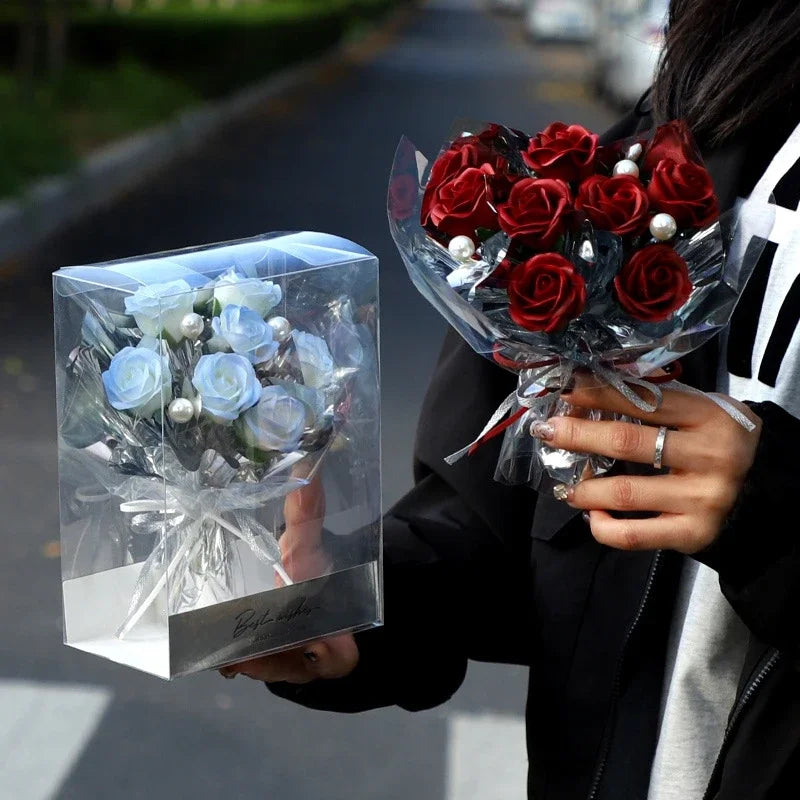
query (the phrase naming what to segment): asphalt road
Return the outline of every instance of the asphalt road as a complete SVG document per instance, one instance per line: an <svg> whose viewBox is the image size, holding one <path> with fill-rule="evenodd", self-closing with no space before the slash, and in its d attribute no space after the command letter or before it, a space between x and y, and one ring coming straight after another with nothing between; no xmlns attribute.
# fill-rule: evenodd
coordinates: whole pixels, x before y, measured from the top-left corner
<svg viewBox="0 0 800 800"><path fill-rule="evenodd" d="M602 128L613 116L584 93L585 57L576 46L532 46L523 39L517 19L493 17L469 0L440 0L414 11L393 28L366 41L345 64L269 104L145 186L55 238L25 260L22 273L0 288L0 800L184 799L259 798L354 800L467 800L514 800L523 796L524 762L522 716L526 676L523 670L475 664L462 689L446 707L415 715L389 709L351 717L305 711L273 698L260 686L244 679L228 682L209 672L170 684L62 647L49 274L56 267L240 237L271 230L328 230L360 242L381 257L385 497L390 504L411 485L410 458L416 416L443 332L443 324L413 289L391 243L384 215L384 194L395 145L403 132L433 156L455 118L497 120L532 132L553 119L567 119Z"/></svg>

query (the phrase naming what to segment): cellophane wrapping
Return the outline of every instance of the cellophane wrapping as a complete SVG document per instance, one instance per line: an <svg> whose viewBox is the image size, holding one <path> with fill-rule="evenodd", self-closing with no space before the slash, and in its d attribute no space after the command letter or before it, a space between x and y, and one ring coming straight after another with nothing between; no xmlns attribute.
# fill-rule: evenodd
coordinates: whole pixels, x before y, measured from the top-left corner
<svg viewBox="0 0 800 800"><path fill-rule="evenodd" d="M686 262L692 289L684 304L664 321L647 322L631 318L614 299L613 281L632 252L657 243L644 228L635 236L620 236L594 225L586 215L573 209L558 241L546 248L564 256L585 282L586 302L582 312L558 331L529 331L510 316L507 266L518 242L504 230L478 229L467 233L478 248L473 256L456 257L447 246L453 237L422 221L423 205L434 165L408 138L402 138L396 154L389 187L388 212L391 233L414 285L476 352L518 375L517 393L492 421L515 418L505 431L495 476L498 481L541 488L544 483L576 483L583 478L603 474L614 465L610 458L555 449L530 434L531 426L552 416L578 413L563 395L575 373L580 371L584 385L612 385L644 411L655 409L661 395L657 385L647 380L720 333L727 325L745 285L765 245L772 217L768 204L748 207L742 200L703 229L680 229L669 245ZM471 144L491 166L490 173L507 181L539 177L524 157L532 137L498 124L462 122L455 126L439 155L450 157L462 141ZM612 176L613 163L631 153L646 161L653 133L619 141L598 149L596 171ZM592 419L629 419L609 412L580 411ZM497 219L498 204L486 196L487 220ZM476 435L487 420L475 419ZM481 216L479 204L471 212L473 219ZM459 397L453 396L453 409L459 409Z"/></svg>

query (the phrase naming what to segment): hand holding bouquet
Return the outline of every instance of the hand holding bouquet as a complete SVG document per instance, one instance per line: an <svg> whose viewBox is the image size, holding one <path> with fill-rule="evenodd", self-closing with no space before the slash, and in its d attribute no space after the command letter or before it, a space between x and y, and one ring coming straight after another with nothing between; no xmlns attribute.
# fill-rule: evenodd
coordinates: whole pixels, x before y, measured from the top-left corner
<svg viewBox="0 0 800 800"><path fill-rule="evenodd" d="M640 411L653 411L662 403L660 384L678 377L677 359L707 341L727 324L741 288L758 254L758 248L736 249L736 214L721 215L711 180L683 123L671 122L648 135L602 145L597 135L580 126L556 122L534 137L497 125L462 125L432 165L405 139L398 150L389 193L389 216L393 236L416 286L477 351L519 375L517 391L504 403L472 444L450 457L452 462L501 432L506 432L496 478L539 485L544 474L566 485L608 470L612 459L555 449L527 434L533 425L555 415L577 413L562 396L578 371L598 385L610 385ZM622 416L595 410L592 419L618 419ZM719 400L744 426L749 424L735 408Z"/></svg>

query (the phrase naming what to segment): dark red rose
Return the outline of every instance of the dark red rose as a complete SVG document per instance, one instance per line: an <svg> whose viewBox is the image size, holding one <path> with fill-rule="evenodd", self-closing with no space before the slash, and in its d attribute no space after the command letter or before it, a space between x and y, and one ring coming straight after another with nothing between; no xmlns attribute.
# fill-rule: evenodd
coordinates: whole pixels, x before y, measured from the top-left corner
<svg viewBox="0 0 800 800"><path fill-rule="evenodd" d="M437 200L438 193L442 186L451 181L467 168L480 168L486 165L491 167L490 185L492 197L496 203L506 201L512 186L522 177L510 172L508 161L489 146L488 140L484 141L481 136L465 136L454 141L449 149L442 154L433 165L426 188L421 208L421 223L428 228L433 224L431 218L431 211Z"/></svg>
<svg viewBox="0 0 800 800"><path fill-rule="evenodd" d="M529 330L551 333L562 329L583 311L586 300L585 282L569 260L557 253L543 253L513 268L508 286L509 312L515 323Z"/></svg>
<svg viewBox="0 0 800 800"><path fill-rule="evenodd" d="M662 212L672 215L680 228L702 228L715 222L719 217L719 206L710 175L705 168L694 162L677 163L669 158L660 162L653 172L647 191L653 212Z"/></svg>
<svg viewBox="0 0 800 800"><path fill-rule="evenodd" d="M625 158L627 149L623 141L619 141L612 144L598 146L596 153L595 168L595 173L609 175L613 173L613 167L621 160Z"/></svg>
<svg viewBox="0 0 800 800"><path fill-rule="evenodd" d="M593 173L598 145L599 137L579 125L566 125L560 122L555 122L539 134L531 139L527 152L523 154L524 160L536 173L538 177L559 179L569 181L583 180Z"/></svg>
<svg viewBox="0 0 800 800"><path fill-rule="evenodd" d="M493 194L497 203L502 203L507 201L514 186L521 180L525 179L524 176L519 175L510 171L508 161L498 155L493 162L494 174L492 181Z"/></svg>
<svg viewBox="0 0 800 800"><path fill-rule="evenodd" d="M622 236L641 232L647 227L648 215L650 205L646 191L639 181L629 176L606 177L602 176L592 176L581 184L575 203L576 208L583 211L596 228Z"/></svg>
<svg viewBox="0 0 800 800"><path fill-rule="evenodd" d="M659 244L648 246L636 252L623 267L614 281L617 297L621 307L631 316L644 322L661 322L686 303L693 288L685 260L669 245Z"/></svg>
<svg viewBox="0 0 800 800"><path fill-rule="evenodd" d="M453 141L450 148L451 151L458 152L462 154L464 166L479 166L481 163L491 161L494 154L491 139L473 135L463 136Z"/></svg>
<svg viewBox="0 0 800 800"><path fill-rule="evenodd" d="M484 164L490 164L494 171L492 182L493 195L498 203L506 200L514 184L524 176L518 175L510 172L508 160L497 152L492 146L494 139L500 134L500 125L493 124L487 130L476 136L468 136L455 140L451 147L452 150L461 154L461 159L463 167L472 166L478 167Z"/></svg>
<svg viewBox="0 0 800 800"><path fill-rule="evenodd" d="M489 164L478 168L467 168L438 188L429 210L429 222L439 231L451 237L462 235L470 237L477 244L476 228L498 229L498 221L491 186L493 171Z"/></svg>
<svg viewBox="0 0 800 800"><path fill-rule="evenodd" d="M413 213L418 191L418 184L414 177L408 174L399 174L394 177L390 184L389 190L388 207L393 219L399 221L407 220Z"/></svg>
<svg viewBox="0 0 800 800"><path fill-rule="evenodd" d="M490 123L486 129L476 136L477 139L483 142L490 143L500 135L503 129L498 123Z"/></svg>
<svg viewBox="0 0 800 800"><path fill-rule="evenodd" d="M491 284L505 286L510 278L514 270L519 266L518 262L507 256L502 261L498 263L487 279Z"/></svg>
<svg viewBox="0 0 800 800"><path fill-rule="evenodd" d="M500 227L511 237L519 243L524 244L536 249L545 250L551 248L566 228L569 216L572 211L572 198L568 185L561 180L527 178L517 181L511 190L507 201L498 207L498 216Z"/></svg>
<svg viewBox="0 0 800 800"><path fill-rule="evenodd" d="M649 145L646 149L642 165L643 171L647 173L652 172L662 160L669 159L679 164L690 162L699 163L700 157L688 125L684 121L678 120L658 127Z"/></svg>
<svg viewBox="0 0 800 800"><path fill-rule="evenodd" d="M488 148L476 145L475 141L467 142L466 138L457 141L434 162L426 188L421 209L421 220L423 225L428 225L430 218L431 207L436 200L437 193L442 186L467 168L472 167L478 168L490 158L491 154Z"/></svg>

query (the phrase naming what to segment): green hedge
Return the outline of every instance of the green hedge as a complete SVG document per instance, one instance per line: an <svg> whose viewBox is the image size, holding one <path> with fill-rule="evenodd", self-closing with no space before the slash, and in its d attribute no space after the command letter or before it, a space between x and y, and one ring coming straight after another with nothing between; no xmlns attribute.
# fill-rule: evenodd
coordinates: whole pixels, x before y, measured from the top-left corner
<svg viewBox="0 0 800 800"><path fill-rule="evenodd" d="M202 98L218 96L282 67L317 55L338 42L354 25L378 17L395 4L395 0L280 0L263 6L245 6L231 10L212 9L202 12L177 7L158 11L145 9L127 14L89 12L77 14L72 21L69 46L70 59L74 64L98 67L115 64L122 60L139 61L150 68L178 77ZM0 64L11 65L15 48L16 26L9 20L0 20Z"/></svg>

